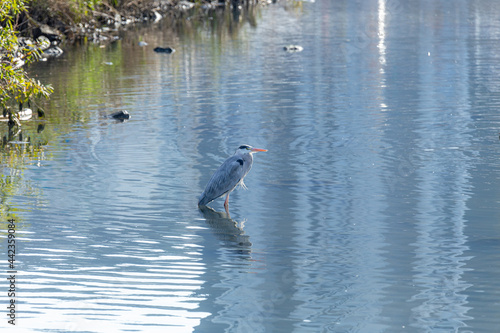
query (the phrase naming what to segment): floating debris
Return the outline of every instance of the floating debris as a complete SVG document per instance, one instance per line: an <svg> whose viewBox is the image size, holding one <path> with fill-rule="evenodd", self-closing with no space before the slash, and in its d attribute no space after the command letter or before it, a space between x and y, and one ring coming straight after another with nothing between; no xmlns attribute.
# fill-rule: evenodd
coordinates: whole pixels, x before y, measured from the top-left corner
<svg viewBox="0 0 500 333"><path fill-rule="evenodd" d="M284 47L284 50L288 52L299 52L303 51L303 47L298 45L289 45Z"/></svg>

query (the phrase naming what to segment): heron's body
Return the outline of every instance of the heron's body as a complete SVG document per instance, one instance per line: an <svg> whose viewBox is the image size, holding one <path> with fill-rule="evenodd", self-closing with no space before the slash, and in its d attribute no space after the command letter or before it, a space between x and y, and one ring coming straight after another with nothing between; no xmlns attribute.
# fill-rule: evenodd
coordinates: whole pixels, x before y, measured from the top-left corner
<svg viewBox="0 0 500 333"><path fill-rule="evenodd" d="M224 205L227 212L228 206L229 194L240 184L245 187L243 180L250 170L253 163L253 159L252 154L259 151L267 151L263 149L259 149L246 145L241 145L237 150L234 155L228 158L214 173L207 184L204 192L200 195L198 205L200 206L204 206L216 199L226 194L226 199Z"/></svg>

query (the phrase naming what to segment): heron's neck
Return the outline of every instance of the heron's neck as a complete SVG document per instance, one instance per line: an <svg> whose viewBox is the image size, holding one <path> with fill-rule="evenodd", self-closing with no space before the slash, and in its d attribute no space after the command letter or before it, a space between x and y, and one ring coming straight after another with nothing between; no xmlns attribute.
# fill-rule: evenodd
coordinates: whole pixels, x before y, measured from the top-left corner
<svg viewBox="0 0 500 333"><path fill-rule="evenodd" d="M238 156L244 159L245 159L253 160L253 157L251 153L243 153L237 152L236 151L235 156Z"/></svg>

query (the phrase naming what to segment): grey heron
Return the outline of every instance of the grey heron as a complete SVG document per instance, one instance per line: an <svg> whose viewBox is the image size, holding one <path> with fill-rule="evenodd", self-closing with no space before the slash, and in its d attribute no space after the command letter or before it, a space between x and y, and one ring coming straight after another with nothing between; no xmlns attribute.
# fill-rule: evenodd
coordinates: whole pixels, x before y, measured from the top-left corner
<svg viewBox="0 0 500 333"><path fill-rule="evenodd" d="M258 152L264 152L268 150L264 149L254 148L252 146L246 145L241 145L236 151L233 156L229 157L214 173L207 184L204 191L199 198L198 206L205 206L212 201L226 194L224 205L226 212L228 212L228 208L229 194L239 185L245 188L246 187L243 181L245 176L247 175L251 168L253 163L253 158L252 154Z"/></svg>

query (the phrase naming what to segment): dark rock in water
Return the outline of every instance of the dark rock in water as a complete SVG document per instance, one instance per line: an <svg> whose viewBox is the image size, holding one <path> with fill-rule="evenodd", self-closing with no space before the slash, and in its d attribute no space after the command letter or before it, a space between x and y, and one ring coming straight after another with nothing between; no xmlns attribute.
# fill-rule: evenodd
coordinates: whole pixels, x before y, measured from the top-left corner
<svg viewBox="0 0 500 333"><path fill-rule="evenodd" d="M45 128L45 124L39 124L37 128L37 133L39 133L43 132L44 128Z"/></svg>
<svg viewBox="0 0 500 333"><path fill-rule="evenodd" d="M122 110L111 114L110 117L119 120L125 120L130 119L130 115L127 110Z"/></svg>
<svg viewBox="0 0 500 333"><path fill-rule="evenodd" d="M303 47L298 45L289 45L284 47L284 50L288 52L301 52L303 49Z"/></svg>
<svg viewBox="0 0 500 333"><path fill-rule="evenodd" d="M156 47L154 50L155 52L160 53L168 53L168 54L176 52L174 51L176 50L169 47L164 48L160 47Z"/></svg>

